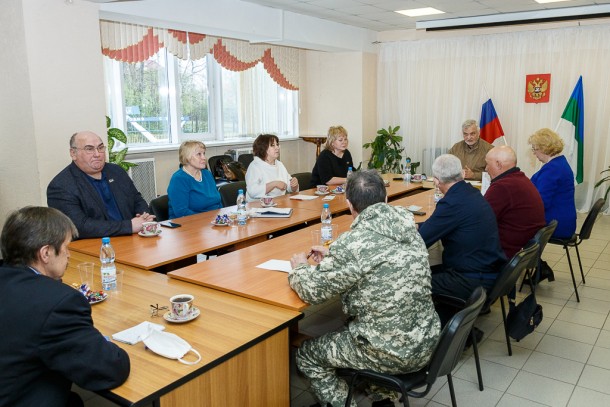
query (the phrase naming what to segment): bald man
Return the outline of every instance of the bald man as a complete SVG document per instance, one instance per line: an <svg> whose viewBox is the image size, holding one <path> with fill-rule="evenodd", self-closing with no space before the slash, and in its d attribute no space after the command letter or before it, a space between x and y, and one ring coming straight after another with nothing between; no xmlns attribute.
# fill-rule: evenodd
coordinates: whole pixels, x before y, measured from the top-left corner
<svg viewBox="0 0 610 407"><path fill-rule="evenodd" d="M500 238L501 245L508 259L516 253L535 235L538 230L546 225L543 202L537 189L517 166L517 159L514 150L508 146L499 146L491 149L485 156L486 170L490 175L491 183L484 197L492 208L496 216Z"/></svg>
<svg viewBox="0 0 610 407"><path fill-rule="evenodd" d="M98 135L89 131L83 131L73 134L70 140L70 155L73 161L51 181L47 189L47 206L58 209L70 218L75 225L81 238L89 238L132 234L141 231L143 222L154 220L154 216L147 213L148 205L136 188L126 171L117 165L106 162L106 147Z"/></svg>

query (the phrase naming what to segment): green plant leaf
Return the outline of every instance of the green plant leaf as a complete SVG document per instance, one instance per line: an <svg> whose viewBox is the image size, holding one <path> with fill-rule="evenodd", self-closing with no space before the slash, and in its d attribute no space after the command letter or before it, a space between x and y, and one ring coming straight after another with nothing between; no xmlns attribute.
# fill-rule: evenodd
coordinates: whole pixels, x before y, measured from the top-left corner
<svg viewBox="0 0 610 407"><path fill-rule="evenodd" d="M109 137L112 137L122 142L123 143L127 144L127 137L123 131L117 128L109 128L107 133Z"/></svg>
<svg viewBox="0 0 610 407"><path fill-rule="evenodd" d="M106 127L107 129L110 128L111 124L111 120L109 116L105 116L106 118Z"/></svg>

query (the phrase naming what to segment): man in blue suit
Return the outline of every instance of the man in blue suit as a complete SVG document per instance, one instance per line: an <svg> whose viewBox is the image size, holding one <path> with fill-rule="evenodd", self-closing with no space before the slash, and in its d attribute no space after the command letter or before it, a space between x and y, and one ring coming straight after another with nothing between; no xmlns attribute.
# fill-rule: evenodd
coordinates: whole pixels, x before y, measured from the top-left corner
<svg viewBox="0 0 610 407"><path fill-rule="evenodd" d="M106 340L93 325L90 304L81 292L61 282L70 256L68 245L77 232L71 220L56 209L44 207L26 207L10 214L3 227L0 242L3 262L0 266L0 325L2 332L0 343L0 406L22 407L37 406L55 407L82 406L81 398L70 390L73 382L86 390L97 391L110 389L121 385L128 377L130 370L130 361L127 353L116 345Z"/></svg>
<svg viewBox="0 0 610 407"><path fill-rule="evenodd" d="M478 189L465 182L461 163L458 157L449 154L440 155L434 162L432 169L435 183L445 196L438 202L433 215L419 227L419 231L428 248L440 239L443 245L442 264L432 267L432 293L449 295L466 300L479 285L489 290L494 284L497 276L506 259L501 246L495 214Z"/></svg>
<svg viewBox="0 0 610 407"><path fill-rule="evenodd" d="M147 213L148 206L125 171L117 165L106 162L106 147L99 136L89 131L74 133L70 140L70 155L73 161L53 179L47 189L47 205L61 211L71 219L77 228L81 238L88 238L124 235L141 232L143 222L154 220L154 216Z"/></svg>

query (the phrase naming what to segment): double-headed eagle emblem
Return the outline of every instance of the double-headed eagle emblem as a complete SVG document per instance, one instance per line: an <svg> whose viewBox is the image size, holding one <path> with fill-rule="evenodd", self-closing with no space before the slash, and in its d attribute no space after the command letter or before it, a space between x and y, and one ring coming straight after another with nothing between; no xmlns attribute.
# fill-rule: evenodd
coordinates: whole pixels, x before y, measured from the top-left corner
<svg viewBox="0 0 610 407"><path fill-rule="evenodd" d="M539 100L545 96L549 85L548 81L544 79L537 77L536 79L532 80L527 83L527 91L531 98L535 100Z"/></svg>

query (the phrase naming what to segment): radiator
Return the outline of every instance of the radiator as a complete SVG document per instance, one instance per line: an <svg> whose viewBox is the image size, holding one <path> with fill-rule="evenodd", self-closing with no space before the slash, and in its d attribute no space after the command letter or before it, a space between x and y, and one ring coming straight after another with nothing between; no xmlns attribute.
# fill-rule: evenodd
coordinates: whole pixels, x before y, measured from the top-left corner
<svg viewBox="0 0 610 407"><path fill-rule="evenodd" d="M252 149L251 147L248 147L244 148L240 148L235 150L238 157L243 154L252 154Z"/></svg>
<svg viewBox="0 0 610 407"><path fill-rule="evenodd" d="M426 174L431 180L432 174L432 165L435 159L442 154L446 153L449 150L446 148L436 147L438 148L428 148L423 150L422 155L421 165L417 172Z"/></svg>
<svg viewBox="0 0 610 407"><path fill-rule="evenodd" d="M147 158L145 159L139 159L127 160L138 165L130 168L128 172L133 181L135 186L148 204L153 199L157 197L156 188L155 165L155 158Z"/></svg>

